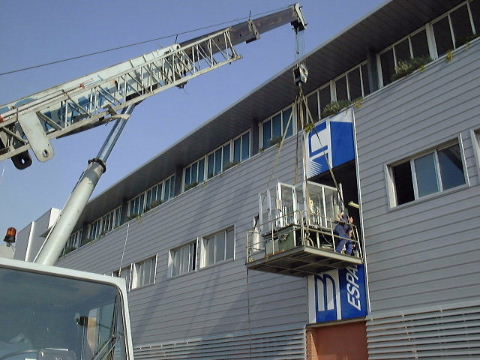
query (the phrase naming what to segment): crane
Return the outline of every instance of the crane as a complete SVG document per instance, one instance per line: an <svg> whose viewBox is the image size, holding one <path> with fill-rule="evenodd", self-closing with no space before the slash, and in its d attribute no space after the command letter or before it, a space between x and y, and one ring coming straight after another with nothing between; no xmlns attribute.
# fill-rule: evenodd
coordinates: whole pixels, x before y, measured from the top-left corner
<svg viewBox="0 0 480 360"><path fill-rule="evenodd" d="M22 98L0 106L0 160L11 159L17 168L24 169L32 164L28 150L32 150L39 161L46 161L52 159L54 152L50 140L86 130L125 116L119 113L124 109L171 87L182 87L193 78L233 62L241 58L235 48L239 43L257 40L261 34L284 24L291 23L297 31L302 31L306 25L299 3L281 11L248 21L190 40L151 52L118 64Z"/></svg>
<svg viewBox="0 0 480 360"><path fill-rule="evenodd" d="M239 43L257 40L260 34L290 22L298 34L305 29L306 23L298 3L280 11L248 21L187 41L169 46L20 99L0 107L0 160L11 159L17 168L23 169L31 165L30 149L41 163L55 156L51 140L86 130L114 120L114 125L96 158L90 160L54 226L49 233L33 264L0 257L0 286L2 297L0 308L0 360L29 359L133 359L125 281L122 279L53 267L101 176L106 170L106 162L116 142L137 104L158 93L173 87L182 87L193 78L235 61L241 58L235 48ZM5 240L8 244L14 241L14 229L9 229Z"/></svg>

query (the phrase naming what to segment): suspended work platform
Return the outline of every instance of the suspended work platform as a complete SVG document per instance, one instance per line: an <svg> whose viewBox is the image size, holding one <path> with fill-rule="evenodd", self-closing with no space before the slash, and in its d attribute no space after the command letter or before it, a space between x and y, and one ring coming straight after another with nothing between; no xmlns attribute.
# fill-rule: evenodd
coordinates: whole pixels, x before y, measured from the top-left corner
<svg viewBox="0 0 480 360"><path fill-rule="evenodd" d="M295 276L304 276L363 263L363 255L362 246L355 224L349 222L347 217L341 217L344 213L340 192L334 188L310 182L305 182L296 186L279 183L274 188L259 195L259 218L253 229L247 234L247 260L246 265L249 269ZM340 227L348 230L344 232L338 231Z"/></svg>

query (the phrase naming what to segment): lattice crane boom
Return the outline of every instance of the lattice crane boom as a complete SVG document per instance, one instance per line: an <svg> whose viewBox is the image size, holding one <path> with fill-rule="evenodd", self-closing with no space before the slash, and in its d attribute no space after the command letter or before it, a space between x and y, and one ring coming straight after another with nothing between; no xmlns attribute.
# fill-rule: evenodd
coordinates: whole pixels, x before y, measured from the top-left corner
<svg viewBox="0 0 480 360"><path fill-rule="evenodd" d="M258 39L260 34L290 22L298 32L306 26L299 4L295 4L284 10L238 24L179 44L175 44L129 60L124 62L20 99L0 107L0 160L11 158L17 168L26 168L32 163L27 150L32 149L39 161L46 161L52 158L54 153L50 140L86 130L124 116L119 112L129 106L135 105L149 97L174 86L183 87L189 80L242 58L234 48L237 44Z"/></svg>

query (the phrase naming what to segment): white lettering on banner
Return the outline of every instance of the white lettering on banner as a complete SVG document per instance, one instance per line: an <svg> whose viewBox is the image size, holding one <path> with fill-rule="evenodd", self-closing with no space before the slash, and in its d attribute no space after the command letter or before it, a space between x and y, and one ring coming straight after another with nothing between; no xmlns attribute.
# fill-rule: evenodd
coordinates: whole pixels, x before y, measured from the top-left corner
<svg viewBox="0 0 480 360"><path fill-rule="evenodd" d="M357 310L361 311L360 293L359 288L359 284L357 283L358 279L358 270L356 266L347 267L346 279L348 283L347 286L347 300L350 305L354 306Z"/></svg>

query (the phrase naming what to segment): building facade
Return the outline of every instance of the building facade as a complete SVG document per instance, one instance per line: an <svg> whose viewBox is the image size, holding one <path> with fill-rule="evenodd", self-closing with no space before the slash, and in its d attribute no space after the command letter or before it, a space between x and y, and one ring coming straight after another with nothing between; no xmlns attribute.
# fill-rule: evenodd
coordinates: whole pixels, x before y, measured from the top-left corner
<svg viewBox="0 0 480 360"><path fill-rule="evenodd" d="M392 0L304 58L311 77L304 88L308 110L294 101L299 91L293 81L290 67L88 203L58 265L124 277L128 282L134 346L137 358L279 359L328 358L478 358L480 351L478 319L480 312L479 260L480 158L480 1L432 0ZM348 208L358 234L356 249L351 255L335 251L334 227L339 223L335 213ZM331 214L322 226L309 202L313 189L321 189L324 212ZM314 159L314 172L307 171L307 161ZM332 116L333 110L345 106L347 110ZM342 155L345 148L352 148L351 157ZM321 229L332 229L332 238ZM324 194L332 190L335 199ZM336 125L340 135L335 141ZM325 199L333 199L330 208Z"/></svg>

